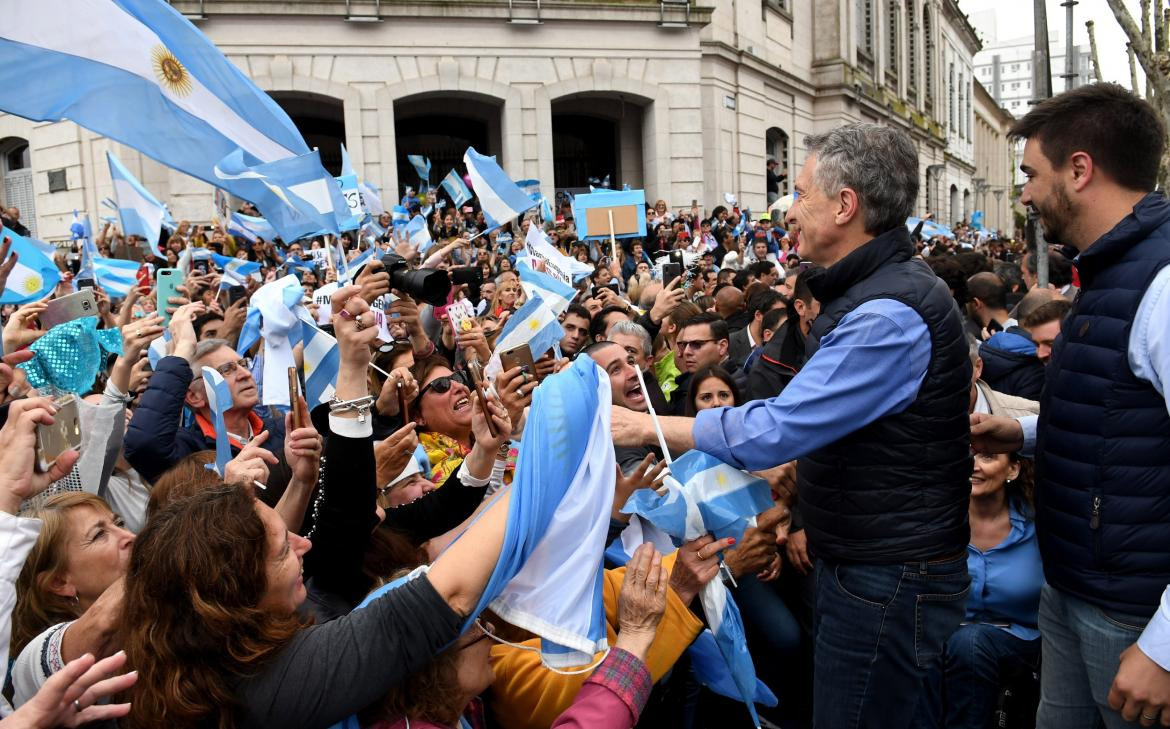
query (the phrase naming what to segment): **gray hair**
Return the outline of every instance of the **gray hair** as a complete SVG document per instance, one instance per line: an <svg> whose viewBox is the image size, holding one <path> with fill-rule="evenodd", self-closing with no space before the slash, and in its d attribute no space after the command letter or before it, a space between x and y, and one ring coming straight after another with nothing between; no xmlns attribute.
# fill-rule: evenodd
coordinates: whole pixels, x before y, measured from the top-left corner
<svg viewBox="0 0 1170 729"><path fill-rule="evenodd" d="M854 123L834 129L826 133L807 136L804 141L809 153L818 156L813 182L827 195L834 196L847 186L858 194L867 234L877 235L903 225L913 211L919 189L917 152L909 136L899 129L873 123Z"/></svg>
<svg viewBox="0 0 1170 729"><path fill-rule="evenodd" d="M200 341L196 345L195 352L190 365L193 375L193 383L196 381L202 382L202 365L199 364L204 357L221 348L232 346L226 339L209 339Z"/></svg>
<svg viewBox="0 0 1170 729"><path fill-rule="evenodd" d="M612 336L618 334L632 335L638 337L641 341L642 348L644 357L650 358L653 352L651 339L646 329L641 325L628 320L624 320L615 323L611 326L607 334L607 341L613 341Z"/></svg>

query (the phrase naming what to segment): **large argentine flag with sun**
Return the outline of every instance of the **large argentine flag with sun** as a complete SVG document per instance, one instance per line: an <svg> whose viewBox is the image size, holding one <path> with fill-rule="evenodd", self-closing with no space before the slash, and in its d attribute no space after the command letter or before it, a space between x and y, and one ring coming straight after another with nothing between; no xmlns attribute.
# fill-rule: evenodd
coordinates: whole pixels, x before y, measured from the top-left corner
<svg viewBox="0 0 1170 729"><path fill-rule="evenodd" d="M9 253L16 256L16 261L0 294L0 304L11 304L20 305L44 298L50 294L61 280L58 268L37 243L20 236L6 228L0 227L0 241L7 239L10 243Z"/></svg>
<svg viewBox="0 0 1170 729"><path fill-rule="evenodd" d="M199 30L163 0L7 0L3 3L4 21L0 26L0 110L37 121L69 120L140 151L163 163L256 203L259 207L292 208L305 218L318 213L330 220L334 214L333 190L336 185L286 113L238 69ZM272 169L272 163L296 161L300 164ZM265 210L265 216L276 225L280 215Z"/></svg>

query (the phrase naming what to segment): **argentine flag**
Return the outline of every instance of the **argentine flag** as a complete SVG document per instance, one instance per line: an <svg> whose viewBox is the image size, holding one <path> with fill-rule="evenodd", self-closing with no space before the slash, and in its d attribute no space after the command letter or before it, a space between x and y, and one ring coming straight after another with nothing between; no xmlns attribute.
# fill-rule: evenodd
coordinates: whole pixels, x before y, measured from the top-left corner
<svg viewBox="0 0 1170 729"><path fill-rule="evenodd" d="M272 241L280 236L275 229L265 218L246 215L232 211L228 224L228 233L246 239L253 243L257 243L261 240Z"/></svg>
<svg viewBox="0 0 1170 729"><path fill-rule="evenodd" d="M306 401L311 409L332 399L334 395L339 368L339 348L335 338L317 328L310 323L304 325L303 370Z"/></svg>
<svg viewBox="0 0 1170 729"><path fill-rule="evenodd" d="M220 284L220 290L233 286L246 286L248 277L259 272L262 264L243 259L212 253L212 259L223 271Z"/></svg>
<svg viewBox="0 0 1170 729"><path fill-rule="evenodd" d="M0 296L0 304L10 304L21 305L45 298L51 294L60 281L60 271L42 248L45 244L25 238L6 228L0 228L0 240L7 238L11 241L10 254L15 256L16 261L9 275L4 289Z"/></svg>
<svg viewBox="0 0 1170 729"><path fill-rule="evenodd" d="M471 179L473 188L490 228L497 228L521 215L538 204L509 178L493 157L479 154L472 146L465 151L464 161Z"/></svg>
<svg viewBox="0 0 1170 729"><path fill-rule="evenodd" d="M263 376L256 379L263 382L262 401L264 405L290 405L287 370L295 365L293 350L296 345L302 342L304 321L312 321L312 317L302 303L304 291L296 275L289 274L277 280L264 284L250 297L250 304L239 336L238 351L248 351L262 336L263 340Z"/></svg>
<svg viewBox="0 0 1170 729"><path fill-rule="evenodd" d="M521 286L529 299L539 296L558 317L568 308L577 292L573 287L552 276L534 269L531 265L534 260L530 257L517 258L517 271L519 275Z"/></svg>
<svg viewBox="0 0 1170 729"><path fill-rule="evenodd" d="M602 588L603 554L614 493L615 463L610 428L611 396L608 376L589 357L581 357L563 372L548 377L534 395L511 489L510 510L500 559L476 607L463 626L466 632L480 612L489 607L508 623L531 631L542 638L541 656L543 664L560 669L592 663L595 654L607 648Z"/></svg>
<svg viewBox="0 0 1170 729"><path fill-rule="evenodd" d="M405 230L410 242L417 246L420 254L424 254L431 246L433 242L425 218L420 215L415 215L407 224Z"/></svg>
<svg viewBox="0 0 1170 729"><path fill-rule="evenodd" d="M539 295L535 295L511 315L498 335L495 348L484 370L485 377L491 381L503 370L499 353L527 344L534 360L540 358L549 350L557 346L564 335L564 331L556 315Z"/></svg>
<svg viewBox="0 0 1170 729"><path fill-rule="evenodd" d="M367 181L361 181L359 184L359 190L361 197L363 207L368 211L370 215L376 218L386 211L380 197L380 191L374 184Z"/></svg>
<svg viewBox="0 0 1170 729"><path fill-rule="evenodd" d="M215 471L223 479L226 465L232 458L228 433L226 428L225 413L233 406L233 401L229 387L224 377L215 369L205 366L201 369L209 409L213 417L213 421L216 437L216 444Z"/></svg>
<svg viewBox="0 0 1170 729"><path fill-rule="evenodd" d="M140 268L140 264L136 262L122 259L95 257L91 259L96 281L107 293L112 298L120 299L126 297L132 289L138 286L137 274Z"/></svg>
<svg viewBox="0 0 1170 729"><path fill-rule="evenodd" d="M279 229L311 206L328 229L336 233L335 207L327 201L336 185L286 113L220 52L199 30L167 3L156 0L10 0L4 4L4 22L0 29L0 110L36 121L70 120L97 133L120 142L178 170L254 202Z"/></svg>
<svg viewBox="0 0 1170 729"><path fill-rule="evenodd" d="M755 516L773 506L767 483L700 451L690 450L672 463L670 474L665 480L668 491L664 496L651 489L641 489L634 492L622 509L623 513L636 514L681 543L711 532L717 540L728 537L741 539L745 528L755 524ZM740 611L721 580L712 580L701 589L700 598L708 624L733 680L758 727L759 721L754 705L757 694L757 678L747 646Z"/></svg>
<svg viewBox="0 0 1170 729"><path fill-rule="evenodd" d="M364 266L374 258L375 252L375 248L371 247L347 263L348 269L344 274L339 274L339 281L348 282L355 278Z"/></svg>
<svg viewBox="0 0 1170 729"><path fill-rule="evenodd" d="M163 224L169 217L165 207L144 187L114 155L107 151L107 158L114 189L118 214L124 234L139 236L145 240L150 250L156 257L165 258L158 245L160 232Z"/></svg>
<svg viewBox="0 0 1170 729"><path fill-rule="evenodd" d="M429 184L429 177L431 165L430 159L422 155L407 155L408 160L414 168L421 182L425 184Z"/></svg>
<svg viewBox="0 0 1170 729"><path fill-rule="evenodd" d="M458 208L471 199L471 194L463 180L456 170L452 169L442 180L441 185L447 192L451 198L453 205Z"/></svg>

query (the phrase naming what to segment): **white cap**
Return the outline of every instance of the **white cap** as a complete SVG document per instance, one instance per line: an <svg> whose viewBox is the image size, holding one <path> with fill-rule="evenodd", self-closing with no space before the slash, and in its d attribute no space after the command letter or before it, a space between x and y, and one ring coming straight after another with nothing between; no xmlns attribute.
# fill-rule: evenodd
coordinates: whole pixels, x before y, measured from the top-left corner
<svg viewBox="0 0 1170 729"><path fill-rule="evenodd" d="M418 462L414 457L411 457L402 471L385 486L388 488L412 476L421 472Z"/></svg>

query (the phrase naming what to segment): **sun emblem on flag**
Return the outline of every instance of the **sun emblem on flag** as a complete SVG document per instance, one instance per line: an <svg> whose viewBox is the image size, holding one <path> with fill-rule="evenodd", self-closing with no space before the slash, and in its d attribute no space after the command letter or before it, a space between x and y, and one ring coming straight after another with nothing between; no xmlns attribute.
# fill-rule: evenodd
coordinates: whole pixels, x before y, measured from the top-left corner
<svg viewBox="0 0 1170 729"><path fill-rule="evenodd" d="M165 46L157 45L152 51L152 62L155 73L161 85L177 96L186 96L192 92L191 76L176 56L171 53Z"/></svg>
<svg viewBox="0 0 1170 729"><path fill-rule="evenodd" d="M44 282L40 276L34 274L25 279L24 284L25 292L29 294L35 294L41 290Z"/></svg>
<svg viewBox="0 0 1170 729"><path fill-rule="evenodd" d="M528 326L532 331L537 331L540 327L540 322L534 319L529 321Z"/></svg>

